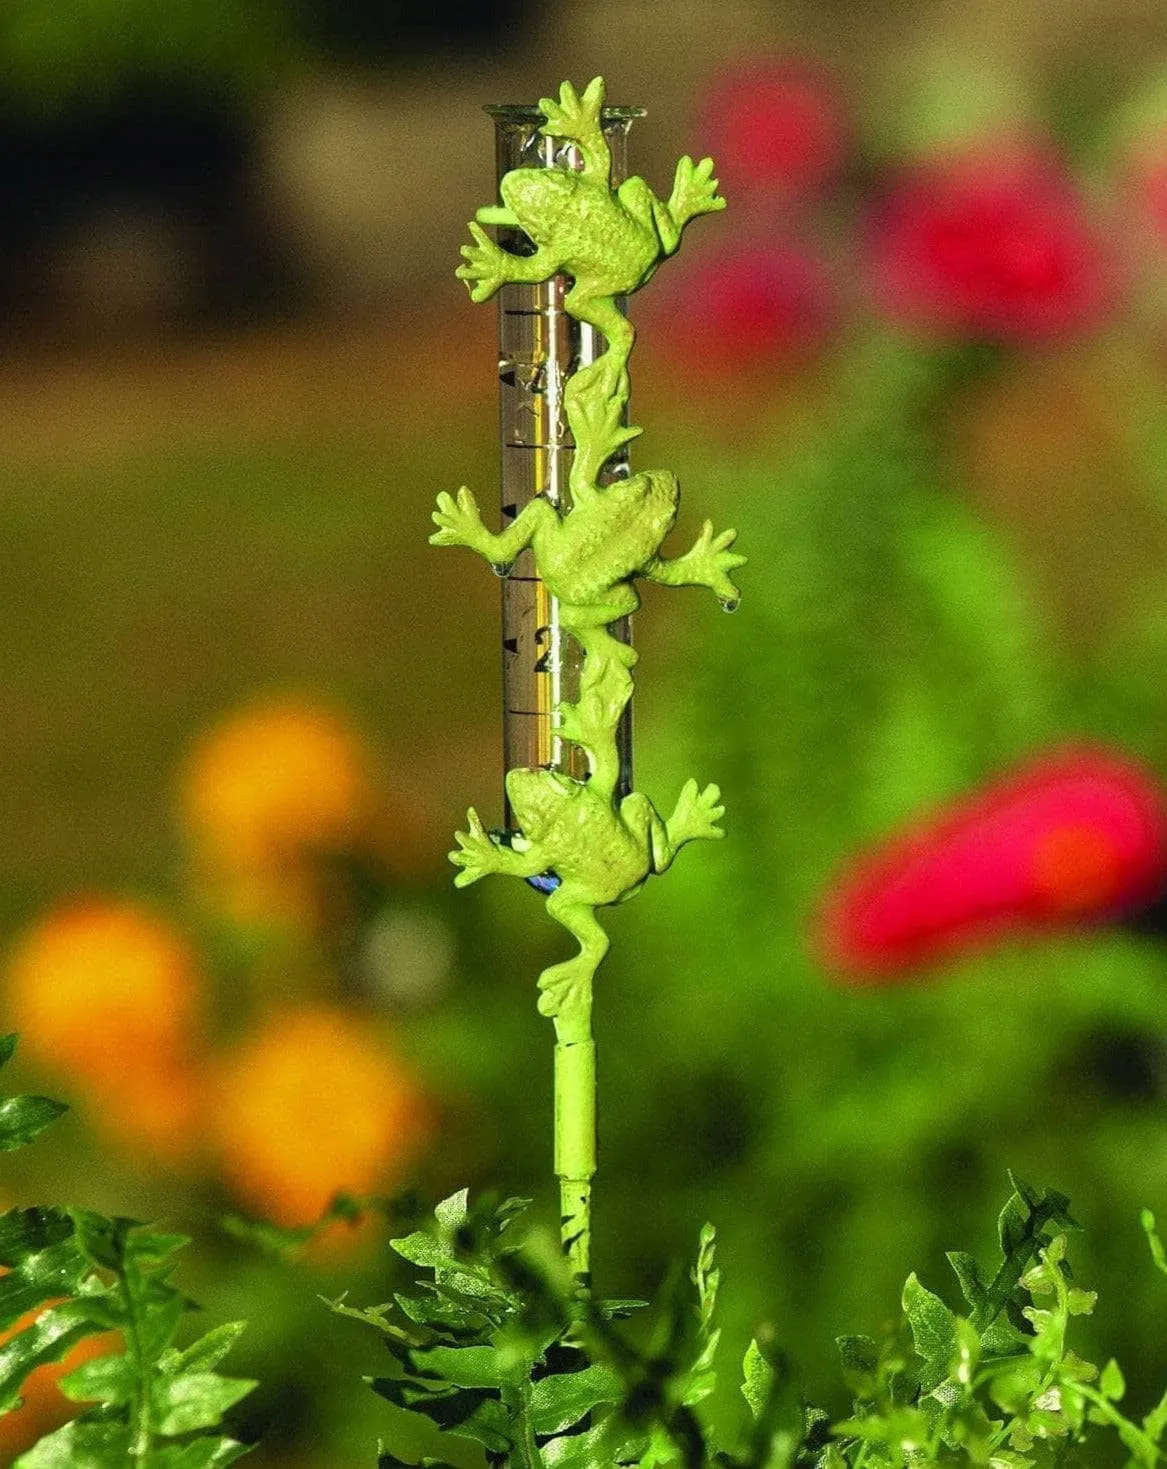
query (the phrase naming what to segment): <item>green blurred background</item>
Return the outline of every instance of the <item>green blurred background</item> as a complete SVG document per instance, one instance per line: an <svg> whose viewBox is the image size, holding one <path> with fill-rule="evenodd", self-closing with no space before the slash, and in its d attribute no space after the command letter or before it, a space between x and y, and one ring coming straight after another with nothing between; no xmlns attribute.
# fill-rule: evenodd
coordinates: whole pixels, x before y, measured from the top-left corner
<svg viewBox="0 0 1167 1469"><path fill-rule="evenodd" d="M1132 118L1151 116L1167 54L1167 16L1143 0L767 3L445 3L185 0L10 0L0 15L0 245L3 777L0 781L0 920L12 943L52 905L81 892L144 896L167 912L199 954L206 1010L191 1054L226 1055L286 1003L325 1003L369 1025L426 1100L428 1127L383 1186L414 1184L426 1203L463 1184L533 1194L549 1214L550 1042L534 1008L533 978L563 944L532 892L499 882L453 895L443 854L468 804L500 817L496 583L474 561L426 546L433 494L468 482L489 502L496 471L493 308L472 308L452 273L466 220L494 188L489 100L529 100L602 70L612 99L649 108L631 136L632 165L663 191L676 155L701 145L701 102L719 68L759 54L812 60L849 121L838 169L811 200L752 203L693 229L693 272L669 266L633 311L644 330L635 365L636 464L668 464L686 487L683 535L706 514L736 525L751 560L739 613L650 589L638 621L637 784L665 804L690 772L723 785L730 839L686 857L611 922L614 946L599 985L602 1157L594 1268L607 1294L645 1294L711 1218L722 1239L729 1358L767 1318L818 1398L836 1410L832 1339L892 1315L907 1271L941 1285L945 1247L988 1251L1008 1168L1070 1194L1083 1225L1082 1278L1102 1292L1093 1345L1125 1362L1132 1403L1151 1402L1167 1360L1136 1210L1167 1207L1167 952L1159 935L1114 928L1008 941L903 985L849 990L822 972L806 942L817 900L848 853L1057 738L1089 734L1147 759L1167 780L1167 413L1167 243L1124 253L1117 303L1087 331L987 348L896 331L863 294L864 208L896 161L951 143L1030 132L1054 140L1108 240L1132 243L1119 177ZM302 1263L272 1263L221 1233L218 1215L257 1204L213 1159L120 1148L80 1079L33 1044L25 1077L78 1103L58 1134L12 1164L0 1190L17 1202L63 1197L182 1225L198 1238L186 1281L209 1313L253 1318L236 1367L265 1381L238 1426L265 1439L254 1465L340 1469L374 1462L378 1405L358 1379L378 1366L375 1347L324 1314L318 1291L386 1299L395 1270L381 1243ZM303 926L241 922L192 884L179 774L194 742L236 708L284 691L342 712L372 752L384 803L374 843L331 874L326 919ZM828 323L802 333L797 313L754 357L735 356L731 312L717 365L670 343L669 313L703 305L700 268L716 268L719 231L727 243L795 239L825 261Z"/></svg>

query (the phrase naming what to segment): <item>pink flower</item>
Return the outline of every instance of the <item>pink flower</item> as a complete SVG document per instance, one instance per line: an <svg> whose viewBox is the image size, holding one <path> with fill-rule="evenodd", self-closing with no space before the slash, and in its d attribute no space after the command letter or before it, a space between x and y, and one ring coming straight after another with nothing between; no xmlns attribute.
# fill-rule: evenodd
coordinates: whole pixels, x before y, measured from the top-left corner
<svg viewBox="0 0 1167 1469"><path fill-rule="evenodd" d="M701 111L699 127L703 150L711 153L728 197L757 191L797 198L816 192L839 170L848 129L841 104L826 74L813 63L794 58L763 57L750 58L725 71L710 88Z"/></svg>
<svg viewBox="0 0 1167 1469"><path fill-rule="evenodd" d="M883 982L900 978L913 967L986 942L1007 930L1049 928L1114 916L1159 894L1167 880L1167 799L1160 783L1132 759L1099 748L1080 746L1047 753L862 856L841 873L827 899L821 921L820 946L830 967L843 977L859 982Z"/></svg>
<svg viewBox="0 0 1167 1469"><path fill-rule="evenodd" d="M1093 326L1102 317L1113 295L1112 265L1070 181L1056 160L1029 146L982 150L931 160L903 176L881 203L872 222L871 251L877 295L891 314L908 325L1011 342L1036 342L1058 338Z"/></svg>
<svg viewBox="0 0 1167 1469"><path fill-rule="evenodd" d="M654 326L661 348L678 367L723 374L760 369L807 356L823 344L834 314L833 288L824 262L806 248L789 240L770 243L741 243L707 256L673 281L671 291L657 305L658 313Z"/></svg>

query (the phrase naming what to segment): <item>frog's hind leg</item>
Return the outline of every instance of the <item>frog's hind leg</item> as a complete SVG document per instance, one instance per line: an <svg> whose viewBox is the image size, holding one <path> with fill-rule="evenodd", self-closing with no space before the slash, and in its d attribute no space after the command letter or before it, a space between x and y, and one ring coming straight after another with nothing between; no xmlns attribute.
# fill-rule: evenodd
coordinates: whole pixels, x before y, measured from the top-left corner
<svg viewBox="0 0 1167 1469"><path fill-rule="evenodd" d="M630 321L617 307L611 295L592 294L584 283L578 280L564 298L565 310L577 320L591 325L600 331L605 339L612 357L611 367L614 381L625 371L635 339L635 331Z"/></svg>
<svg viewBox="0 0 1167 1469"><path fill-rule="evenodd" d="M617 734L621 718L632 696L633 686L632 678L624 659L593 648L586 659L581 677L580 693L577 703L562 703L559 708L559 734L583 748L588 759L590 784L607 800L613 800L622 772ZM622 650L625 656L633 651L625 644L608 636L605 642Z"/></svg>
<svg viewBox="0 0 1167 1469"><path fill-rule="evenodd" d="M575 446L568 485L574 501L581 504L599 491L599 478L607 461L641 433L641 428L626 423L630 381L626 369L620 368L611 351L571 376L565 394L565 409Z"/></svg>
<svg viewBox="0 0 1167 1469"><path fill-rule="evenodd" d="M550 967L542 973L538 982L540 993L538 1008L541 1014L555 1019L559 1039L569 1040L586 1038L590 1028L591 989L594 976L609 948L609 939L595 915L594 907L565 884L547 898L547 912L578 940L581 952L573 958Z"/></svg>

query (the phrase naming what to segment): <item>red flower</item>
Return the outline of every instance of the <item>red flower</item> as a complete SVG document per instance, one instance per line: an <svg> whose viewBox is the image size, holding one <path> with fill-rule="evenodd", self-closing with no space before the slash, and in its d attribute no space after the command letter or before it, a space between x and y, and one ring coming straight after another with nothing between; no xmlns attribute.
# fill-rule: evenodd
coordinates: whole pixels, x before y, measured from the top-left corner
<svg viewBox="0 0 1167 1469"><path fill-rule="evenodd" d="M812 63L791 58L751 58L724 72L711 87L702 108L699 129L703 150L712 153L727 195L763 192L799 198L819 190L836 172L843 157L847 127L840 102L826 74Z"/></svg>
<svg viewBox="0 0 1167 1469"><path fill-rule="evenodd" d="M1005 929L1052 927L1113 916L1158 894L1167 879L1167 799L1160 784L1129 758L1091 747L1073 747L1043 756L865 856L838 880L823 914L822 945L829 965L846 977L863 982L895 977L904 969L987 941Z"/></svg>
<svg viewBox="0 0 1167 1469"><path fill-rule="evenodd" d="M825 264L802 245L782 241L774 243L745 243L709 256L676 279L666 299L658 304L657 328L662 350L683 368L724 372L752 370L802 357L823 344L834 311L833 292Z"/></svg>
<svg viewBox="0 0 1167 1469"><path fill-rule="evenodd" d="M883 201L872 224L872 263L878 296L891 314L910 325L1007 341L1044 341L1088 328L1097 322L1114 294L1110 263L1067 176L1056 161L1029 147L992 152L980 151L930 161L903 178Z"/></svg>

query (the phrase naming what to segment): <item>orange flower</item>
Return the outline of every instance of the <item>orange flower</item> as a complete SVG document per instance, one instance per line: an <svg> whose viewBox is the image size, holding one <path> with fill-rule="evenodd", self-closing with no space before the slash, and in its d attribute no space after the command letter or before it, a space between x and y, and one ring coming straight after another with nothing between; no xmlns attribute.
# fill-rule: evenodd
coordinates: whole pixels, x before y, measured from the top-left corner
<svg viewBox="0 0 1167 1469"><path fill-rule="evenodd" d="M214 902L240 923L299 923L314 918L320 901L313 878L313 860L323 854L348 851L361 844L373 811L372 755L353 729L338 714L300 699L286 697L261 701L230 716L197 741L180 775L179 803L198 878Z"/></svg>
<svg viewBox="0 0 1167 1469"><path fill-rule="evenodd" d="M108 1140L130 1158L179 1167L200 1150L202 1139L203 1082L198 1066L189 1060L170 1064L145 1067L137 1071L127 1071L118 1082L90 1089L94 1125Z"/></svg>
<svg viewBox="0 0 1167 1469"><path fill-rule="evenodd" d="M196 957L183 935L160 915L133 901L96 898L78 899L42 917L17 942L7 970L7 1004L12 1026L21 1032L23 1053L82 1093L92 1105L94 1125L127 1152L173 1161L186 1150L197 1129L195 1066L202 982Z"/></svg>
<svg viewBox="0 0 1167 1469"><path fill-rule="evenodd" d="M406 1160L416 1152L425 1130L424 1108L417 1091L372 1026L337 1008L312 1004L279 1013L225 1061L212 1092L209 1128L230 1186L248 1206L285 1227L316 1221L336 1193L368 1194L390 1188Z"/></svg>
<svg viewBox="0 0 1167 1469"><path fill-rule="evenodd" d="M195 1028L201 984L196 958L183 936L164 918L136 902L96 897L76 900L42 917L19 940L8 964L8 1006L14 1027L21 1031L25 1053L52 1070L93 1081L122 1083L128 1073L184 1056Z"/></svg>
<svg viewBox="0 0 1167 1469"><path fill-rule="evenodd" d="M57 1387L59 1379L88 1361L121 1349L122 1343L119 1333L110 1332L86 1338L69 1351L61 1362L47 1364L36 1369L27 1378L22 1390L23 1403L20 1408L0 1417L0 1455L5 1463L9 1463L43 1436L80 1412L79 1405L66 1398ZM27 1313L0 1335L0 1346L36 1321L40 1311Z"/></svg>

